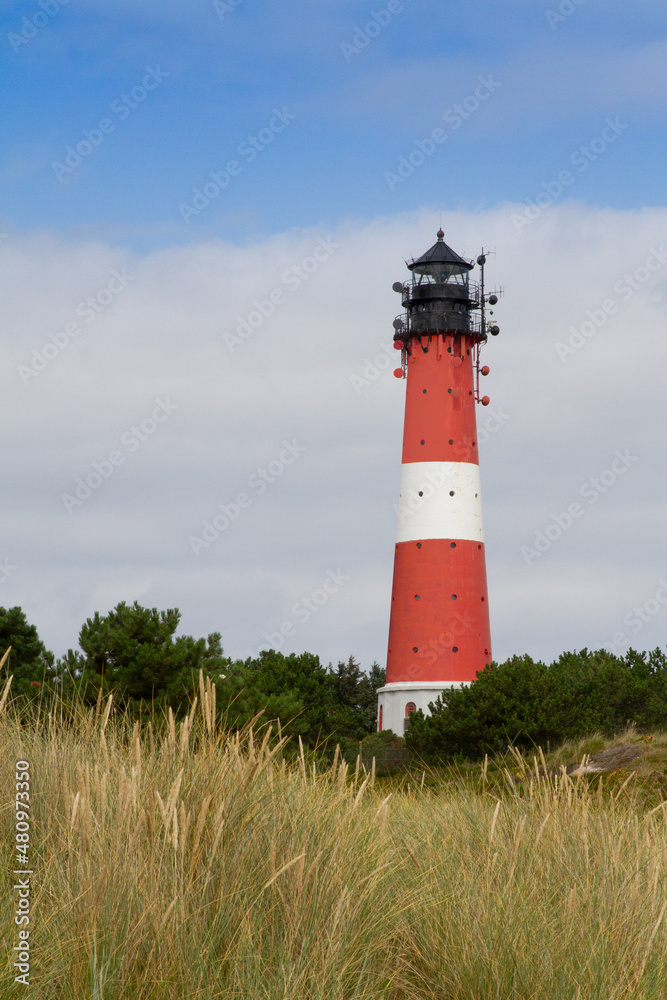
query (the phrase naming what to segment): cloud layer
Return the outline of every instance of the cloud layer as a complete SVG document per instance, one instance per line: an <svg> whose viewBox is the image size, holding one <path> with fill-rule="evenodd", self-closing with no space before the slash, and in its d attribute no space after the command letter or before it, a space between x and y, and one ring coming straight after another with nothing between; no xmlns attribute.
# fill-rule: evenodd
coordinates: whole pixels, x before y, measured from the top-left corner
<svg viewBox="0 0 667 1000"><path fill-rule="evenodd" d="M215 241L136 256L98 241L75 241L41 233L11 233L0 246L6 331L3 355L5 569L0 604L22 606L54 653L75 645L83 619L122 600L182 609L182 631L199 636L218 629L228 654L240 657L269 645L319 653L325 662L355 654L366 667L385 657L401 445L404 384L392 377L391 322L400 305L390 285L406 274L403 261L431 245L440 217L427 209L336 228L289 231L242 247ZM502 334L484 349L491 406L478 412L493 642L497 659L526 651L546 659L575 646L654 647L665 640L664 606L655 595L667 570L664 534L664 406L666 249L666 210L619 212L559 200L526 221L524 205L503 205L484 213L452 213L443 220L448 242L471 259L483 245L496 250L486 276L506 292L495 312Z"/></svg>

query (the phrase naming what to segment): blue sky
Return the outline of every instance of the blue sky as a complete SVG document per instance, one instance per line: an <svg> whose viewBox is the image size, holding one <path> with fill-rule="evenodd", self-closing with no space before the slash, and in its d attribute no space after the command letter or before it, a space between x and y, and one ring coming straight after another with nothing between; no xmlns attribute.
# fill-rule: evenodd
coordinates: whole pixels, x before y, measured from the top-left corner
<svg viewBox="0 0 667 1000"><path fill-rule="evenodd" d="M5 144L1 216L5 225L72 233L98 233L142 249L214 236L243 242L293 227L336 224L341 218L366 219L434 204L443 210L476 209L531 198L567 164L572 154L598 137L610 115L628 125L622 140L596 166L577 177L576 196L590 203L625 208L663 204L667 8L659 2L628 4L587 0L579 5L533 2L475 2L456 5L446 0L412 0L388 5L318 0L281 5L244 0L235 7L211 2L59 4L52 0L48 23L27 40L37 3L3 3L2 26L7 74L12 80L12 99L4 103ZM274 108L285 108L295 118L197 219L185 224L177 211L197 187L236 156L239 144L268 125ZM415 173L392 190L384 177L436 128L443 127L443 114L474 94L481 78L494 81L494 89L457 129L444 124L447 138ZM115 127L71 175L57 180L53 166L106 117ZM109 108L142 83L147 67L159 67L165 79L122 119Z"/></svg>
<svg viewBox="0 0 667 1000"><path fill-rule="evenodd" d="M0 4L6 88L0 190L0 266L4 506L0 550L0 605L21 605L56 655L75 645L84 618L124 600L182 609L185 633L222 632L226 651L238 657L272 644L285 621L296 628L280 649L318 652L325 662L355 654L366 668L386 653L402 430L403 384L393 378L392 321L399 307L390 284L406 275L404 260L429 248L441 223L451 246L469 258L490 247L488 281L506 290L497 311L502 335L485 348L491 409L478 413L493 646L497 659L525 651L548 660L566 649L665 645L667 586L664 405L667 303L666 115L667 111L667 9L662 2L493 2L316 0L289 4L118 0ZM192 549L207 522L249 490L252 501L205 548ZM304 623L293 609L336 573L341 588ZM109 473L77 506L63 501L99 467ZM270 463L277 472L263 491L250 483ZM557 534L571 503L584 511ZM536 555L535 542L549 527L550 545Z"/></svg>

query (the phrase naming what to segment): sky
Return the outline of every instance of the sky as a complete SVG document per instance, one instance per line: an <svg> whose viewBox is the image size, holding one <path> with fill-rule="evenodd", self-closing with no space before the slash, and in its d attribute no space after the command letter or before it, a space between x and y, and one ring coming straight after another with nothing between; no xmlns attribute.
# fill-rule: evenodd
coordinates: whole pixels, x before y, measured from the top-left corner
<svg viewBox="0 0 667 1000"><path fill-rule="evenodd" d="M477 412L493 651L496 661L523 652L548 661L573 648L650 649L667 644L667 534L665 400L667 253L667 9L662 2L445 0L302 0L281 4L257 0L44 0L0 3L0 30L5 86L0 174L0 253L3 450L0 606L20 606L56 656L76 646L83 621L124 601L181 610L180 634L221 633L226 654L243 658L265 648L318 653L325 664L354 655L364 668L386 659L405 384L393 377L392 321L401 304L390 285L407 277L405 261L427 250L441 224L448 244L469 259L488 249L487 286L504 290L494 314L502 333L483 348L489 406Z"/></svg>

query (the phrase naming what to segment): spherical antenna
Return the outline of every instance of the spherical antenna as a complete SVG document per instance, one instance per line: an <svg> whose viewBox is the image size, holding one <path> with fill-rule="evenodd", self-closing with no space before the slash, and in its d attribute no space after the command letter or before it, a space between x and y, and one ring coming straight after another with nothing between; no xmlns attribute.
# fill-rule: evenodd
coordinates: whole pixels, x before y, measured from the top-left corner
<svg viewBox="0 0 667 1000"><path fill-rule="evenodd" d="M481 266L485 264L486 262L486 256L484 255L479 255L477 259L477 264Z"/></svg>
<svg viewBox="0 0 667 1000"><path fill-rule="evenodd" d="M403 289L403 283L399 281L397 281L393 283L392 287L393 291L398 292L396 293L401 293Z"/></svg>
<svg viewBox="0 0 667 1000"><path fill-rule="evenodd" d="M403 322L402 320L397 318L393 321L393 325L394 329L399 330L403 329Z"/></svg>
<svg viewBox="0 0 667 1000"><path fill-rule="evenodd" d="M499 326L496 324L494 324L489 327L491 335L496 336L499 334L500 330Z"/></svg>

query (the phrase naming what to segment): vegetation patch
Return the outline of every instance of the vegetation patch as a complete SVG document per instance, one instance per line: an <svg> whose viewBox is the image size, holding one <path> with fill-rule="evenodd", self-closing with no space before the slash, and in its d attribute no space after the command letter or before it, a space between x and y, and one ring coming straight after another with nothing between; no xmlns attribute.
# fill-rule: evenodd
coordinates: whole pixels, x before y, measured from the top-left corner
<svg viewBox="0 0 667 1000"><path fill-rule="evenodd" d="M114 707L113 696L85 705L27 712L6 697L0 710L0 751L5 761L29 761L33 801L30 834L35 897L30 993L39 1000L219 1000L584 1000L662 1000L667 966L667 804L652 776L664 766L667 736L627 731L614 746L636 748L641 755L607 773L566 773L587 755L576 741L547 755L512 750L499 757L379 778L358 759L352 767L338 752L324 765L297 740L297 754L285 759L286 738L270 727L226 731L214 709L214 687L202 674L197 697L179 721L171 710L140 721ZM13 767L0 772L3 842L13 837ZM6 957L1 992L9 999L25 995ZM4 928L13 927L12 901L7 893L0 904ZM588 743L603 755L614 742L593 736ZM15 861L6 857L7 878Z"/></svg>

